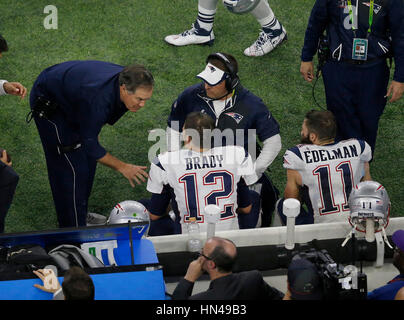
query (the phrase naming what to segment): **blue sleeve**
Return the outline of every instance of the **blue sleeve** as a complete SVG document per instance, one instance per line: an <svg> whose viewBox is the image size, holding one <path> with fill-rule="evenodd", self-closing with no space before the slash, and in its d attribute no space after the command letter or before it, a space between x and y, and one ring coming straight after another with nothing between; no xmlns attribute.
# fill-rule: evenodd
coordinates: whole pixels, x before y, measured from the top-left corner
<svg viewBox="0 0 404 320"><path fill-rule="evenodd" d="M98 138L100 132L107 119L107 112L106 114L107 107L97 102L89 101L83 101L80 105L78 118L79 122L82 146L89 157L97 160L105 156L106 152L105 148L100 145Z"/></svg>
<svg viewBox="0 0 404 320"><path fill-rule="evenodd" d="M179 132L182 132L183 125L184 125L187 114L188 114L187 109L187 105L185 97L186 93L187 92L183 92L174 102L171 107L171 110L167 123L170 128L175 130Z"/></svg>
<svg viewBox="0 0 404 320"><path fill-rule="evenodd" d="M400 82L404 82L404 0L391 0L390 3L388 15L389 17L389 27L391 34L393 50L394 57L395 69L393 80Z"/></svg>
<svg viewBox="0 0 404 320"><path fill-rule="evenodd" d="M257 135L260 141L263 141L275 135L280 133L280 128L278 123L266 106L261 102L256 116L255 128L257 132Z"/></svg>
<svg viewBox="0 0 404 320"><path fill-rule="evenodd" d="M168 186L165 186L160 194L154 193L152 193L150 204L149 208L147 209L153 214L159 216L163 216L166 214L168 206L172 197Z"/></svg>
<svg viewBox="0 0 404 320"><path fill-rule="evenodd" d="M312 61L317 51L319 38L323 33L326 27L328 20L328 14L327 7L329 0L317 0L313 8L309 19L307 28L305 34L304 45L302 51L301 57L301 61L305 62Z"/></svg>
<svg viewBox="0 0 404 320"><path fill-rule="evenodd" d="M245 182L243 178L241 178L237 185L237 203L239 208L244 208L248 207L251 203L251 201L249 189Z"/></svg>

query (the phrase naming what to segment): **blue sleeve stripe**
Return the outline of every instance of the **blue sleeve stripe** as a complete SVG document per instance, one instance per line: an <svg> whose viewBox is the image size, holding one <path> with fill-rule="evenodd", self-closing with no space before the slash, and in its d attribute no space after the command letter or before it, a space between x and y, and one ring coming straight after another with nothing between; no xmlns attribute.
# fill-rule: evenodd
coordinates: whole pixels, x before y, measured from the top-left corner
<svg viewBox="0 0 404 320"><path fill-rule="evenodd" d="M303 160L300 150L297 146L291 148L288 150L292 152L302 160Z"/></svg>
<svg viewBox="0 0 404 320"><path fill-rule="evenodd" d="M243 163L248 159L249 155L248 151L244 149L245 153L245 157L244 158Z"/></svg>
<svg viewBox="0 0 404 320"><path fill-rule="evenodd" d="M158 158L159 157L155 157L152 163L164 171L165 171L165 169L160 162Z"/></svg>
<svg viewBox="0 0 404 320"><path fill-rule="evenodd" d="M365 142L362 140L358 140L359 143L361 148L361 154L364 152L365 148Z"/></svg>

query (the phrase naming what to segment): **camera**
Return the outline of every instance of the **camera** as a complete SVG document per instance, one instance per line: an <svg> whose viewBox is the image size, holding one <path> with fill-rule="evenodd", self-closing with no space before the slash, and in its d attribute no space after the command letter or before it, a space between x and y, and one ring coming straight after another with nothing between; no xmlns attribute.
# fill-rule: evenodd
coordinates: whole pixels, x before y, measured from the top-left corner
<svg viewBox="0 0 404 320"><path fill-rule="evenodd" d="M293 259L299 258L303 258L308 260L316 266L323 285L324 299L327 300L365 300L367 296L367 275L359 272L356 267L352 265L344 266L337 264L325 249L318 251L314 249L309 249L309 250L298 252L293 256Z"/></svg>

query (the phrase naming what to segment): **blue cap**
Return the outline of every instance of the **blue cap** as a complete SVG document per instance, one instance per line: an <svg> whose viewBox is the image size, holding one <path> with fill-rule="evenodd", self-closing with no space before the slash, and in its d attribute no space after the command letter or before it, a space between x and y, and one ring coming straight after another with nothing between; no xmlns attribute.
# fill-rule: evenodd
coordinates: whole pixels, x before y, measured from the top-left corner
<svg viewBox="0 0 404 320"><path fill-rule="evenodd" d="M392 239L395 245L403 252L404 252L404 230L398 230L394 232L392 236Z"/></svg>

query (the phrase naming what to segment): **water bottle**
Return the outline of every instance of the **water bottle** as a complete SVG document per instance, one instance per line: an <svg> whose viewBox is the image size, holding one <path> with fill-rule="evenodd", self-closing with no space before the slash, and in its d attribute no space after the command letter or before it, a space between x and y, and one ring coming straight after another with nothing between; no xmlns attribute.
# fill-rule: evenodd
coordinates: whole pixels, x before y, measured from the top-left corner
<svg viewBox="0 0 404 320"><path fill-rule="evenodd" d="M188 229L188 251L191 252L200 252L202 248L201 241L199 238L199 234L200 230L199 229L199 225L195 217L191 218L189 218Z"/></svg>

